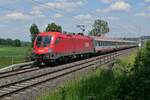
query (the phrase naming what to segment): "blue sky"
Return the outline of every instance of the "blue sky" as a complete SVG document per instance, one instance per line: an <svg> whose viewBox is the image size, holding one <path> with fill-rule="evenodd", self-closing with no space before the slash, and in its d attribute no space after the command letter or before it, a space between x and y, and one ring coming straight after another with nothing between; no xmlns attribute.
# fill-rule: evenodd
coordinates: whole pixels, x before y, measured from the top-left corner
<svg viewBox="0 0 150 100"><path fill-rule="evenodd" d="M0 38L7 38L18 39L26 41L30 41L30 34L29 29L32 23L33 23L37 24L40 30L41 31L45 30L45 26L46 27L48 23L54 22L63 26L63 30L73 32L80 32L80 30L75 26L79 24L84 24L86 27L86 32L92 28L92 25L95 19L101 19L105 20L109 23L110 31L108 34L109 36L118 37L134 37L142 35L150 35L150 0L1 0L0 3L0 34Z"/></svg>

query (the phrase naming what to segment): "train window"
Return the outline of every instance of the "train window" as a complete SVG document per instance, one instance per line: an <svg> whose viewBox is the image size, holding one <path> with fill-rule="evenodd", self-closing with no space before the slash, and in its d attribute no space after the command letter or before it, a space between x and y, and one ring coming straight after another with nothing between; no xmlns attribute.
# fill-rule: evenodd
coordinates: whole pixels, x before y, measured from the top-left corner
<svg viewBox="0 0 150 100"><path fill-rule="evenodd" d="M43 46L45 47L49 45L50 45L51 39L52 38L48 36L44 36L46 37L43 37Z"/></svg>
<svg viewBox="0 0 150 100"><path fill-rule="evenodd" d="M113 41L112 43L113 47L115 44Z"/></svg>
<svg viewBox="0 0 150 100"><path fill-rule="evenodd" d="M104 42L105 44L106 47L108 43L107 41Z"/></svg>
<svg viewBox="0 0 150 100"><path fill-rule="evenodd" d="M104 45L102 44L103 42L101 40L101 45L100 46Z"/></svg>
<svg viewBox="0 0 150 100"><path fill-rule="evenodd" d="M110 40L108 43L108 46L111 46L112 45Z"/></svg>
<svg viewBox="0 0 150 100"><path fill-rule="evenodd" d="M96 42L96 46L99 46L98 41Z"/></svg>
<svg viewBox="0 0 150 100"><path fill-rule="evenodd" d="M99 41L99 46L101 46L101 41Z"/></svg>
<svg viewBox="0 0 150 100"><path fill-rule="evenodd" d="M107 40L106 42L105 40L105 46L109 45L108 44Z"/></svg>
<svg viewBox="0 0 150 100"><path fill-rule="evenodd" d="M94 45L97 46L97 41L94 41Z"/></svg>
<svg viewBox="0 0 150 100"><path fill-rule="evenodd" d="M101 46L103 45L102 42L103 41L100 41L101 43L100 47Z"/></svg>
<svg viewBox="0 0 150 100"><path fill-rule="evenodd" d="M104 41L102 41L102 46L104 46Z"/></svg>
<svg viewBox="0 0 150 100"><path fill-rule="evenodd" d="M99 42L97 40L97 46L99 46Z"/></svg>
<svg viewBox="0 0 150 100"><path fill-rule="evenodd" d="M51 40L51 36L38 36L36 41L36 45L39 46L37 47L44 46L44 47L50 45Z"/></svg>
<svg viewBox="0 0 150 100"><path fill-rule="evenodd" d="M101 40L100 42L100 45L99 46L103 45L102 44Z"/></svg>
<svg viewBox="0 0 150 100"><path fill-rule="evenodd" d="M108 43L107 41L104 42L105 44L106 47Z"/></svg>
<svg viewBox="0 0 150 100"><path fill-rule="evenodd" d="M112 42L112 45L114 45L114 42Z"/></svg>

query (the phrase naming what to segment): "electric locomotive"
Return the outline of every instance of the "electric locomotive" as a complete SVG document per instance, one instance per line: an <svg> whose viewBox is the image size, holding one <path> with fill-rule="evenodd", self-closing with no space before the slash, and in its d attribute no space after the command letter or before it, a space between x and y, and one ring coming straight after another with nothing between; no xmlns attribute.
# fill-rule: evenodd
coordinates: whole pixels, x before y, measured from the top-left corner
<svg viewBox="0 0 150 100"><path fill-rule="evenodd" d="M85 36L81 34L72 35L68 34L66 34L58 32L41 32L36 38L34 42L33 52L35 61L41 63L51 62L55 62L57 60L70 59L77 56L83 56L92 54L94 51L94 45L92 41L94 41L89 36Z"/></svg>

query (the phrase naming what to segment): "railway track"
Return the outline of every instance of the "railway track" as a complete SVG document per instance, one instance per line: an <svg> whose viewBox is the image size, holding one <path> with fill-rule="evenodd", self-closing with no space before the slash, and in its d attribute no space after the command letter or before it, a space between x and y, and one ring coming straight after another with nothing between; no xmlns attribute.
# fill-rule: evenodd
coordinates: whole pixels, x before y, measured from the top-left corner
<svg viewBox="0 0 150 100"><path fill-rule="evenodd" d="M30 67L33 65L28 66L30 65L26 66L25 66L22 68L17 69L9 71L1 72L0 73L0 79L8 77L17 75L30 72L41 70L39 67Z"/></svg>
<svg viewBox="0 0 150 100"><path fill-rule="evenodd" d="M0 73L0 79L3 78L4 78L15 75L20 74L21 74L33 71L40 70L40 68L38 67L28 67L26 68L22 68L15 70L3 72Z"/></svg>
<svg viewBox="0 0 150 100"><path fill-rule="evenodd" d="M131 50L122 50L124 51L120 51L108 54L95 57L89 59L85 59L85 60L75 62L68 64L62 65L52 68L46 68L45 72L40 74L37 74L33 76L31 76L28 78L27 78L20 80L16 81L1 85L0 88L0 99L4 99L2 98L7 97L13 94L17 93L21 91L23 91L29 88L38 86L39 85L49 81L55 80L64 76L72 73L86 68L91 67L98 65L101 65L109 62L113 60L117 57L121 55L125 54ZM19 70L18 72L20 72Z"/></svg>

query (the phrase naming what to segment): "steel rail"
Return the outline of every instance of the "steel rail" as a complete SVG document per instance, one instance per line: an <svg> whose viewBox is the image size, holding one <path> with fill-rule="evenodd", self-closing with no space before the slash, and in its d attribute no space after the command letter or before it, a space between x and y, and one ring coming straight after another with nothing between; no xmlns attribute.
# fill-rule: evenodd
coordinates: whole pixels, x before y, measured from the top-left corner
<svg viewBox="0 0 150 100"><path fill-rule="evenodd" d="M0 79L5 78L11 76L15 76L16 75L25 73L34 71L41 70L39 67L31 67L29 68L25 68L21 69L8 72L1 74L0 75Z"/></svg>
<svg viewBox="0 0 150 100"><path fill-rule="evenodd" d="M11 87L9 86L14 86L18 84L20 84L24 82L25 83L29 81L29 80L32 81L30 80L35 79L36 81L37 77L39 81L39 78L44 76L53 74L60 73L62 70L62 72L69 69L73 69L73 70L66 72L57 76L57 75L54 77L49 78L39 82L35 81L35 83L31 84L26 86L12 91L7 93L8 92L1 94L0 93L0 97L3 97L9 95L13 93L16 93L17 92L33 86L40 84L44 82L46 82L60 77L71 73L77 71L88 67L92 65L94 65L99 62L103 60L101 60L99 59L104 59L103 61L105 62L103 64L108 62L112 60L113 60L114 56L115 58L116 53L111 53L113 54L108 54L104 56L95 57L95 59L92 58L90 62L87 60L86 61L76 65L76 64L70 67L63 68L52 72L47 73L34 77L20 81L19 81L9 84L1 86L0 85L0 90L2 90ZM80 66L79 68L76 66ZM42 77L41 79L43 79ZM108 61L105 61L106 60Z"/></svg>

